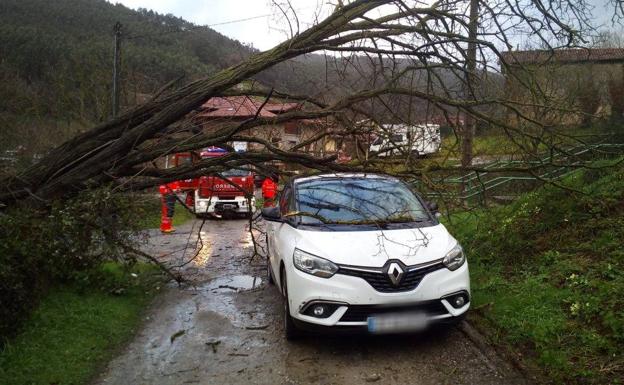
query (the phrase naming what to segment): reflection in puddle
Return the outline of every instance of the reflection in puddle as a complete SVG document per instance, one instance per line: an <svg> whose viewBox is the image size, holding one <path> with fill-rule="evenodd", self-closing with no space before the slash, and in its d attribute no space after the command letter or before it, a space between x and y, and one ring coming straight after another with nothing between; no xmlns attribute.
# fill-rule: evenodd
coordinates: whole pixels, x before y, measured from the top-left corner
<svg viewBox="0 0 624 385"><path fill-rule="evenodd" d="M260 277L256 277L248 275L235 275L233 276L225 277L221 277L213 280L207 283L203 288L208 289L206 290L221 289L239 291L250 290L260 286L262 284L262 280Z"/></svg>
<svg viewBox="0 0 624 385"><path fill-rule="evenodd" d="M262 283L262 278L258 277L253 277L250 275L233 275L233 276L214 279L206 284L203 288L207 290L222 289L238 291L250 290L260 286Z"/></svg>
<svg viewBox="0 0 624 385"><path fill-rule="evenodd" d="M197 257L194 262L196 266L206 266L212 254L212 242L208 238L208 234L201 230L200 235L202 242L202 246L198 253Z"/></svg>
<svg viewBox="0 0 624 385"><path fill-rule="evenodd" d="M240 242L243 248L246 248L253 247L253 241L251 233L247 229L244 233L244 234ZM257 236L257 234L254 235Z"/></svg>

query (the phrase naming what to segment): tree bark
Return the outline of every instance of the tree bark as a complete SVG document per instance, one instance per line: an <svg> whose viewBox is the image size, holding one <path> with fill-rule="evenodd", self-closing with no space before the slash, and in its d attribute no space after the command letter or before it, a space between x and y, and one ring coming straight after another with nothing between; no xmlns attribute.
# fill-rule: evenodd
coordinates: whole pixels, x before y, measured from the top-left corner
<svg viewBox="0 0 624 385"><path fill-rule="evenodd" d="M477 92L476 76L476 66L478 22L479 0L470 0L468 35L468 44L466 56L466 74L465 87L466 87L465 96L471 100L475 100L475 92ZM464 124L462 131L462 152L461 163L463 167L468 167L472 164L473 152L473 141L476 130L476 119L469 113L465 115Z"/></svg>

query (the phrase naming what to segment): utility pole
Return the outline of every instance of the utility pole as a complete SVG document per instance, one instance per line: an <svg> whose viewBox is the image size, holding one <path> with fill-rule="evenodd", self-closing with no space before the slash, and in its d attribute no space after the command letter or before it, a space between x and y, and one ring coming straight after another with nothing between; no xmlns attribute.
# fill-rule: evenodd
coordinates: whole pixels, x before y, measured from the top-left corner
<svg viewBox="0 0 624 385"><path fill-rule="evenodd" d="M117 117L119 110L120 88L120 81L121 59L121 28L122 26L120 22L117 22L114 27L114 51L113 74L112 97L112 112L113 118Z"/></svg>
<svg viewBox="0 0 624 385"><path fill-rule="evenodd" d="M466 55L465 87L464 96L465 100L474 100L473 95L476 89L477 46L476 42L478 30L478 22L479 0L470 0L468 35L468 45ZM462 167L469 167L472 163L473 140L476 130L476 122L473 116L469 114L465 114L464 125L462 129Z"/></svg>

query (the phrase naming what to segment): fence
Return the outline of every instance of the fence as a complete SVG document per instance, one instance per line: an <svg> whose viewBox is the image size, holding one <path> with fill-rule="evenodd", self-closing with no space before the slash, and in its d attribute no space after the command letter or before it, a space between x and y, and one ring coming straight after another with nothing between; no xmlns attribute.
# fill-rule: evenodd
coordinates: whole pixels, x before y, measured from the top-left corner
<svg viewBox="0 0 624 385"><path fill-rule="evenodd" d="M457 200L466 203L478 203L484 206L487 198L497 191L512 195L532 189L541 184L558 180L586 164L590 161L624 155L624 144L599 143L595 144L581 145L564 149L555 153L543 154L538 159L526 161L522 160L498 160L482 166L480 171L473 171L460 176L436 177L425 183L416 180L415 186L424 196L430 199ZM520 171L534 169L535 172Z"/></svg>

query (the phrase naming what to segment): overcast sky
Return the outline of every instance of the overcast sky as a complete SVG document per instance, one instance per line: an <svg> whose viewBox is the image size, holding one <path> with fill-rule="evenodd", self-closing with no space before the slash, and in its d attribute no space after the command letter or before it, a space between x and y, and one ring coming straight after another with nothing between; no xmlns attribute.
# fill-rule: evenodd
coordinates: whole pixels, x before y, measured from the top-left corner
<svg viewBox="0 0 624 385"><path fill-rule="evenodd" d="M208 25L212 28L229 37L263 50L270 48L288 37L288 25L280 14L279 9L271 5L271 0L108 0L114 3L121 3L131 8L147 8L163 14L170 13L199 25ZM314 22L317 17L321 19L329 13L333 8L330 3L336 2L328 0L290 0L300 20L301 30L305 29ZM613 8L605 6L609 0L587 0L589 4L594 4L594 19L596 24L611 27L609 20Z"/></svg>
<svg viewBox="0 0 624 385"><path fill-rule="evenodd" d="M288 25L280 14L279 9L271 5L271 0L108 0L113 3L120 3L130 8L147 8L163 14L170 13L199 25L206 25L229 37L254 46L256 48L263 50L271 48L288 37ZM321 20L331 8L326 0L290 0L300 19L301 30L313 23L318 14ZM241 21L236 20L249 19Z"/></svg>

